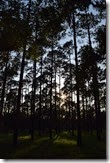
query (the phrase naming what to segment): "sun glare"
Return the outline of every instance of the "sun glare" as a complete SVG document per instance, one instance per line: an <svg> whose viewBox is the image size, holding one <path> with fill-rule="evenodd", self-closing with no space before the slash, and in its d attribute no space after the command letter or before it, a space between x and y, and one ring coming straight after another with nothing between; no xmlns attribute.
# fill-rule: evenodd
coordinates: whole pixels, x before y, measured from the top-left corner
<svg viewBox="0 0 110 163"><path fill-rule="evenodd" d="M62 98L64 100L66 97L65 93L64 95L63 93L61 96L61 100Z"/></svg>

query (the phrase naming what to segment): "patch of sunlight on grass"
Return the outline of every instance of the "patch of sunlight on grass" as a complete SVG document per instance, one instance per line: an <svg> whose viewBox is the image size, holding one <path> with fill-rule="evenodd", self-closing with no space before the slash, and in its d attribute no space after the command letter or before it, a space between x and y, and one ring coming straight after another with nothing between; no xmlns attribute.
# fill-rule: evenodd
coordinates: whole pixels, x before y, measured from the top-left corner
<svg viewBox="0 0 110 163"><path fill-rule="evenodd" d="M26 140L30 139L30 136L28 135L26 136L19 136L19 140Z"/></svg>
<svg viewBox="0 0 110 163"><path fill-rule="evenodd" d="M42 137L40 138L34 140L34 141L36 144L41 143L42 143L49 140L49 138L47 137Z"/></svg>
<svg viewBox="0 0 110 163"><path fill-rule="evenodd" d="M5 143L9 141L10 141L10 140L12 136L12 134L10 133L6 133L8 134L0 134L0 143Z"/></svg>
<svg viewBox="0 0 110 163"><path fill-rule="evenodd" d="M49 138L48 137L44 137L34 140L34 142L30 144L25 146L21 149L22 148L18 149L17 150L14 155L14 156L11 157L16 158L23 158L31 156L30 157L32 156L30 155L34 155L35 151L39 152L41 147L41 149L43 149L42 146L44 146L46 142L48 143ZM29 136L21 136L20 137L23 141L24 137L26 138L24 139L29 139Z"/></svg>
<svg viewBox="0 0 110 163"><path fill-rule="evenodd" d="M76 145L76 141L74 140L70 140L62 138L64 139L62 139L58 138L60 139L56 139L54 142L54 143L59 144L74 145Z"/></svg>

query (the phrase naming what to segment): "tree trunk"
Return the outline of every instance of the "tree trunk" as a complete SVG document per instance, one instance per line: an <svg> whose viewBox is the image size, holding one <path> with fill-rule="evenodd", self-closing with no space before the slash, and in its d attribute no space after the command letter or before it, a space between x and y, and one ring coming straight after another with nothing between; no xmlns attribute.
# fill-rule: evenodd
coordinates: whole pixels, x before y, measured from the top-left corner
<svg viewBox="0 0 110 163"><path fill-rule="evenodd" d="M69 91L69 121L68 124L69 122L68 130L70 134L71 131L71 93Z"/></svg>
<svg viewBox="0 0 110 163"><path fill-rule="evenodd" d="M57 98L57 90L56 77L57 69L56 64L54 65L55 75L55 130L57 135L58 130L57 117L57 110L56 106L57 102L56 104L57 100L56 102ZM55 53L54 55L54 63L57 63L56 62Z"/></svg>
<svg viewBox="0 0 110 163"><path fill-rule="evenodd" d="M34 123L35 109L35 105L36 91L36 59L34 59L33 68L33 72L34 70L33 74L33 78L32 89L32 93L31 106L31 139L33 142L34 138Z"/></svg>
<svg viewBox="0 0 110 163"><path fill-rule="evenodd" d="M96 127L97 139L100 140L101 140L101 127L100 124L101 126L100 121L100 105L99 96L98 83L96 75L95 71L96 73L96 71L93 70L93 91L95 103L95 107L96 121Z"/></svg>
<svg viewBox="0 0 110 163"><path fill-rule="evenodd" d="M1 108L0 108L0 116L2 116L2 112L3 112L3 106L4 106L4 96L5 96L6 79L7 80L7 70L8 70L8 58L6 59L5 70L4 70L3 87L2 87L2 92L1 92ZM5 54L8 55L8 54ZM6 57L7 57L7 56Z"/></svg>
<svg viewBox="0 0 110 163"><path fill-rule="evenodd" d="M31 111L31 124L32 122L31 127L31 139L33 142L34 138L34 134L35 128L34 124L35 116L35 108L36 94L36 53L34 54L33 67L33 76L32 91L32 98L31 102L32 100ZM38 28L38 23L37 14L36 17L36 22L35 31L36 29L35 34L36 34L35 37L35 42L37 45L37 38L38 40L37 36L38 30L37 32ZM36 7L37 9L37 6Z"/></svg>
<svg viewBox="0 0 110 163"><path fill-rule="evenodd" d="M74 34L73 39L74 37L74 43L75 57L76 71L76 84L77 98L77 144L79 147L82 143L81 128L81 123L80 108L79 93L79 72L78 63L77 50L76 35L76 26L75 19L74 10L73 12L73 28Z"/></svg>
<svg viewBox="0 0 110 163"><path fill-rule="evenodd" d="M87 95L85 101L86 99L86 113L85 111L86 117L86 124L85 128L87 132L88 130L88 102Z"/></svg>
<svg viewBox="0 0 110 163"><path fill-rule="evenodd" d="M13 140L13 145L16 147L18 143L18 126L19 116L20 110L21 96L21 92L23 84L23 78L25 63L25 58L26 52L27 38L25 38L25 41L23 49L23 53L21 65L20 76L19 83L18 94L17 103L17 107L15 111L14 118L15 123L14 124ZM27 26L29 24L30 14L31 0L29 0L28 12L27 21Z"/></svg>
<svg viewBox="0 0 110 163"><path fill-rule="evenodd" d="M53 85L52 81L53 77L53 36L52 38L52 45L51 58L51 79L50 84L51 82L50 89L50 111L49 115L50 113L49 118L50 116L49 125L49 129L50 139L52 139L52 123L53 125L52 120L52 95L53 95L52 91Z"/></svg>
<svg viewBox="0 0 110 163"><path fill-rule="evenodd" d="M70 129L72 129L72 135L74 135L74 120L73 115L74 117L73 110L73 104L72 106L73 99L73 95L72 82L73 84L72 79L72 68L71 59L71 55L69 56L70 64L70 102L72 115L70 115L70 121L71 125L70 123ZM71 118L71 116L72 116L72 117Z"/></svg>
<svg viewBox="0 0 110 163"><path fill-rule="evenodd" d="M89 126L90 130L90 134L92 135L93 133L93 129L92 120L93 118L91 106L91 100L89 96L89 101L90 113L90 119L89 117L90 123L90 128Z"/></svg>
<svg viewBox="0 0 110 163"><path fill-rule="evenodd" d="M57 122L59 122L58 127L59 125L58 130L59 133L61 130L61 125L60 112L60 107L61 103L60 98L60 91L61 81L60 68L59 66L59 106L58 117L59 121Z"/></svg>
<svg viewBox="0 0 110 163"><path fill-rule="evenodd" d="M97 73L97 64L95 58L95 53L94 55L92 48L91 39L89 25L88 23L88 30L87 28L88 32L88 36L90 49L91 55L93 61L91 62L93 62L92 67L92 75L93 87L93 91L95 103L95 107L96 119L96 127L97 139L100 140L101 140L101 135L100 131L101 133L100 118L100 107L99 92L98 84Z"/></svg>
<svg viewBox="0 0 110 163"><path fill-rule="evenodd" d="M38 124L39 136L41 135L41 117L42 103L42 53L41 56L41 69L40 67L41 71L40 69L41 73L40 76L41 74L40 83L40 96L39 107L39 111Z"/></svg>
<svg viewBox="0 0 110 163"><path fill-rule="evenodd" d="M82 100L83 112L83 130L85 130L85 123L86 125L85 120L85 111L84 100L84 96L82 94Z"/></svg>
<svg viewBox="0 0 110 163"><path fill-rule="evenodd" d="M23 82L23 75L24 71L25 59L26 47L25 45L22 58L21 67L20 76L19 85L18 92L17 105L14 116L14 127L13 140L13 144L16 148L18 141L18 124L19 118L20 108L21 98L21 94Z"/></svg>

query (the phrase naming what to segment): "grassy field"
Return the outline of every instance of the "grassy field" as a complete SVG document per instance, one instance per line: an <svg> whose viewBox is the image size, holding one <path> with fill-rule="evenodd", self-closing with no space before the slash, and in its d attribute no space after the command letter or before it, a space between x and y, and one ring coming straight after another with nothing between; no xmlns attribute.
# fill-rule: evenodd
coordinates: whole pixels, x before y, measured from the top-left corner
<svg viewBox="0 0 110 163"><path fill-rule="evenodd" d="M19 137L19 144L17 148L15 149L12 145L12 135L11 133L7 134L0 134L0 158L5 159L106 159L106 147L105 138L104 136L103 141L99 142L96 139L95 135L92 135L92 136L86 133L82 136L83 143L81 147L77 147L76 136L72 137L69 133L65 132L64 132L58 135L55 135L52 140L50 140L48 136L45 136L39 137L36 133L36 137L35 141L31 142L30 137L28 134L21 134Z"/></svg>

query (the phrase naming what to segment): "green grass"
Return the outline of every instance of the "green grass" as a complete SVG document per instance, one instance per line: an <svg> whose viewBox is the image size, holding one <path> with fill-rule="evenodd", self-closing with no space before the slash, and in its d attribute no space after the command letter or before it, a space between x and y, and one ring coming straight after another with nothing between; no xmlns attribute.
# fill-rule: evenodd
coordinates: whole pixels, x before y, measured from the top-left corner
<svg viewBox="0 0 110 163"><path fill-rule="evenodd" d="M69 133L65 132L62 133L58 135L54 135L53 139L51 141L48 136L45 136L39 137L36 133L35 138L35 139L32 143L28 134L23 134L19 136L19 144L17 148L15 149L12 145L12 134L0 134L0 158L5 159L105 159L106 157L106 147L105 138L103 141L99 142L96 140L96 136L94 135L91 136L91 135L85 133L82 138L83 142L82 146L80 147L77 146L76 137L77 136L72 137Z"/></svg>

